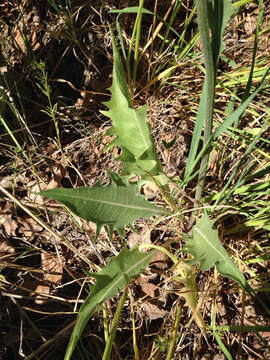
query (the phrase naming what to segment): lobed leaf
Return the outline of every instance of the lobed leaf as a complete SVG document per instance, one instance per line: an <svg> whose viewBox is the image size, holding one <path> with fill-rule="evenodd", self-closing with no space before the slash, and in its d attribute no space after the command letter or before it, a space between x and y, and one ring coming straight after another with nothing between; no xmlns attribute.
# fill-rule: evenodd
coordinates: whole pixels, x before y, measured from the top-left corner
<svg viewBox="0 0 270 360"><path fill-rule="evenodd" d="M83 187L72 189L61 188L40 192L39 194L46 197L60 201L70 209L75 214L87 221L95 222L97 226L97 237L103 225L108 225L111 231L116 230L121 231L126 225L132 225L135 220L139 218L148 218L154 215L165 215L170 213L166 210L155 206L146 200L145 196L141 195L136 184L130 184L126 186L105 186Z"/></svg>
<svg viewBox="0 0 270 360"><path fill-rule="evenodd" d="M200 262L200 270L207 270L212 267L216 266L219 273L236 281L245 289L249 291L249 286L244 276L233 262L220 242L218 235L218 231L212 228L214 221L211 221L205 213L193 229L192 236L187 242L184 248L185 251L193 255L193 259L189 261L192 264Z"/></svg>
<svg viewBox="0 0 270 360"><path fill-rule="evenodd" d="M137 277L148 265L155 253L155 251L144 253L140 252L137 246L131 249L123 248L117 257L114 257L99 273L89 273L89 276L96 278L96 283L90 288L91 292L81 307L77 317L77 321L70 340L65 356L65 360L69 360L86 325L93 313L95 309L99 309L102 304L109 299L115 296L128 285L129 282Z"/></svg>
<svg viewBox="0 0 270 360"><path fill-rule="evenodd" d="M107 148L106 151L115 146L121 147L121 155L116 159L123 162L123 169L121 175L140 175L142 179L149 179L147 172L157 179L161 185L167 184L167 180L165 174L163 173L161 164L157 154L153 140L151 135L150 126L147 122L147 107L146 105L138 109L133 108L125 77L124 71L114 37L113 38L114 61L113 74L113 82L110 90L112 95L111 100L105 103L109 110L101 112L112 120L112 126L107 133L107 135L115 135L114 139Z"/></svg>

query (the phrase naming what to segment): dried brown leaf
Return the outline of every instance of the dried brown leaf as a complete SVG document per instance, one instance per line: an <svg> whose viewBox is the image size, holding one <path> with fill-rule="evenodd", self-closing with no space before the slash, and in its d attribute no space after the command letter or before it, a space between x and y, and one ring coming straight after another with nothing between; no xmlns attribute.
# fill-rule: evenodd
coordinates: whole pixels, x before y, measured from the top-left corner
<svg viewBox="0 0 270 360"><path fill-rule="evenodd" d="M47 298L46 295L49 295L50 291L50 286L41 284L40 284L36 287L35 292L39 294L37 299L35 301L36 304L43 304L47 302ZM44 296L44 300L43 298Z"/></svg>
<svg viewBox="0 0 270 360"><path fill-rule="evenodd" d="M22 51L21 52L25 55L27 55L27 49L24 38L23 33L23 25L24 24L20 23L18 28L16 28L14 36L15 44L14 44L17 49Z"/></svg>
<svg viewBox="0 0 270 360"><path fill-rule="evenodd" d="M28 187L29 192L28 194L28 198L32 201L36 203L36 204L43 205L46 203L46 200L43 196L35 194L37 193L46 190L47 190L47 185L42 182L38 182L40 183L36 183L31 187L29 189L29 184Z"/></svg>
<svg viewBox="0 0 270 360"><path fill-rule="evenodd" d="M63 269L64 258L62 256L61 260L61 264L55 254L47 253L42 253L41 258L41 265L42 269L47 273L43 276L43 280L48 284L38 284L35 290L35 292L41 294L37 296L41 297L40 296L40 295L44 296L44 299L37 299L34 301L38 304L42 304L46 303L46 295L50 294L50 289L51 287L56 285L61 282L62 279Z"/></svg>
<svg viewBox="0 0 270 360"><path fill-rule="evenodd" d="M25 236L30 238L36 235L36 233L41 232L43 229L44 228L35 221L35 220L30 217L26 215L17 219L19 224L21 225L19 231L21 233Z"/></svg>
<svg viewBox="0 0 270 360"><path fill-rule="evenodd" d="M149 302L145 302L142 307L143 307L143 309L147 315L149 317L150 321L161 318L165 317L167 313L167 311L161 309L157 306Z"/></svg>
<svg viewBox="0 0 270 360"><path fill-rule="evenodd" d="M149 278L150 279L148 276L144 276L140 275L136 280L136 284L140 286L142 291L147 295L153 298L159 296L159 288L155 285L149 282Z"/></svg>
<svg viewBox="0 0 270 360"><path fill-rule="evenodd" d="M4 253L6 253L10 254L15 253L15 250L10 240L6 239L0 238L0 255Z"/></svg>
<svg viewBox="0 0 270 360"><path fill-rule="evenodd" d="M151 231L147 225L144 225L142 229L140 233L141 234L134 233L136 232L131 232L128 237L128 246L131 248L138 244L151 244ZM148 251L145 249L141 251Z"/></svg>
<svg viewBox="0 0 270 360"><path fill-rule="evenodd" d="M168 258L166 254L165 255L162 251L158 251L154 257L153 258L151 262L151 266L153 266L158 269L163 270L165 270L168 266L167 262Z"/></svg>
<svg viewBox="0 0 270 360"><path fill-rule="evenodd" d="M3 225L4 230L6 234L10 236L13 235L13 236L16 235L16 231L18 227L18 225L16 221L12 219L12 215L11 214L7 214L5 215L0 217L0 225Z"/></svg>
<svg viewBox="0 0 270 360"><path fill-rule="evenodd" d="M158 194L159 190L157 186L153 183L148 183L150 184L145 184L143 187L143 192L150 200L153 196L154 197Z"/></svg>
<svg viewBox="0 0 270 360"><path fill-rule="evenodd" d="M55 254L46 253L42 253L41 258L41 265L43 270L47 272L54 272L59 274L45 274L44 276L44 280L45 280L53 285L55 285L61 282L63 271L63 264L64 258L61 259L62 262L60 263L58 258L57 258Z"/></svg>
<svg viewBox="0 0 270 360"><path fill-rule="evenodd" d="M54 189L59 187L59 183L53 178L52 178L48 185L47 189L49 190Z"/></svg>

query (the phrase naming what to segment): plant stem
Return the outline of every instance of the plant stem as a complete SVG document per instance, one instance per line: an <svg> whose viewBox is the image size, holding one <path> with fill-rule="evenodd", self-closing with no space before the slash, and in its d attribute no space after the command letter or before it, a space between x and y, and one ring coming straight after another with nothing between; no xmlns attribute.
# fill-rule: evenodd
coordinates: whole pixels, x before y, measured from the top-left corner
<svg viewBox="0 0 270 360"><path fill-rule="evenodd" d="M141 26L141 21L140 17L142 16L142 12L143 4L144 0L140 0L139 7L136 18L132 34L128 51L127 60L127 69L128 81L130 88L131 86L131 68L130 70L131 63L130 65L132 49L136 34L138 38L138 30L137 32L138 26ZM135 64L137 60L138 63L138 57L135 61L135 57L134 59ZM135 53L136 51L137 42L135 45Z"/></svg>
<svg viewBox="0 0 270 360"><path fill-rule="evenodd" d="M113 320L112 327L108 340L106 344L105 350L103 355L102 360L110 360L111 358L111 353L115 337L117 328L122 310L127 296L127 289L125 289L121 298L118 304L116 312Z"/></svg>
<svg viewBox="0 0 270 360"><path fill-rule="evenodd" d="M139 54L138 56L139 50L141 34L142 18L142 11L144 3L144 0L140 0L138 12L136 22L137 23L136 34L135 49L134 56L133 75L133 84L135 84L136 80L137 72L138 60ZM138 23L137 21L138 18Z"/></svg>
<svg viewBox="0 0 270 360"><path fill-rule="evenodd" d="M134 359L135 360L140 360L140 355L137 342L136 329L135 319L134 312L133 298L131 292L130 288L129 287L129 292L130 306L132 318L132 327L133 341Z"/></svg>
<svg viewBox="0 0 270 360"><path fill-rule="evenodd" d="M203 147L207 144L212 132L213 111L214 105L215 88L216 78L216 67L214 63L213 55L209 30L208 12L207 8L208 4L208 1L196 0L196 4L198 16L199 29L205 64L206 74L206 93L207 91L206 104L204 118L205 118L204 122L205 126L204 128ZM201 199L204 186L207 169L208 162L209 158L209 151L207 151L203 158L201 162L198 182L196 192L195 198L197 205Z"/></svg>
<svg viewBox="0 0 270 360"><path fill-rule="evenodd" d="M171 360L173 356L174 349L177 338L179 325L182 312L182 307L179 303L178 307L175 321L174 326L172 332L172 338L170 342L168 352L166 358L166 360Z"/></svg>
<svg viewBox="0 0 270 360"><path fill-rule="evenodd" d="M103 305L103 313L104 329L104 336L105 342L107 342L109 337L109 332L108 315L107 310L104 303Z"/></svg>
<svg viewBox="0 0 270 360"><path fill-rule="evenodd" d="M167 249L161 246L156 245L152 244L141 244L139 247L140 250L144 248L152 248L162 252L166 255L173 261L176 266L177 264L177 268L182 278L186 277L185 276L185 274L181 267L181 260L179 259L168 251Z"/></svg>

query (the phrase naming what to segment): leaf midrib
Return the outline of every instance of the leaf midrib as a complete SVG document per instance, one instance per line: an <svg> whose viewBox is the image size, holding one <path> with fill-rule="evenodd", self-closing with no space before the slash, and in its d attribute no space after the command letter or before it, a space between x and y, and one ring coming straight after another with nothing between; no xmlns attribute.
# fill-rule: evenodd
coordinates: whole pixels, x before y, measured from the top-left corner
<svg viewBox="0 0 270 360"><path fill-rule="evenodd" d="M223 259L227 264L228 265L233 269L233 272L235 272L234 264L230 262L232 261L231 260L228 256L227 258L227 254L225 251L225 254L221 253L208 239L198 228L196 228L193 230L198 232L196 233L200 233L199 234L214 251L222 258L215 261L215 265L217 261L221 261ZM227 260L229 259L230 261Z"/></svg>
<svg viewBox="0 0 270 360"><path fill-rule="evenodd" d="M125 275L127 275L132 272L134 268L138 268L139 265L145 262L148 258L153 256L154 255L150 253L147 257L144 257L139 261L134 264L126 271L122 271L111 284L111 286L109 286L107 290L103 295L101 299L101 302L98 303L101 304L106 300L106 298L112 289L117 286L117 284L121 282L124 277L125 279ZM97 296L99 295L97 294L96 294ZM129 280L130 282L130 279Z"/></svg>
<svg viewBox="0 0 270 360"><path fill-rule="evenodd" d="M150 212L156 211L154 212L158 213L165 214L165 211L163 209L159 209L154 207L147 207L131 205L125 203L113 202L107 200L103 200L90 198L86 199L81 197L81 196L72 195L66 196L68 195L61 195L61 200L59 201L63 201L64 198L71 199L76 199L84 203L85 205L85 201L90 201L98 203L102 203L102 204L114 206L126 208L137 210L142 210Z"/></svg>
<svg viewBox="0 0 270 360"><path fill-rule="evenodd" d="M137 111L142 110L140 109L136 109L132 108L127 105L129 110L130 110L135 119L135 122L137 126L138 131L143 141L145 147L144 152L152 146L151 142L148 141L147 136L144 132L139 119ZM127 101L125 96L124 95L121 90L121 88L119 85L120 81L117 76L116 79L116 83L118 87L118 90L120 90L120 96L124 97L125 101Z"/></svg>

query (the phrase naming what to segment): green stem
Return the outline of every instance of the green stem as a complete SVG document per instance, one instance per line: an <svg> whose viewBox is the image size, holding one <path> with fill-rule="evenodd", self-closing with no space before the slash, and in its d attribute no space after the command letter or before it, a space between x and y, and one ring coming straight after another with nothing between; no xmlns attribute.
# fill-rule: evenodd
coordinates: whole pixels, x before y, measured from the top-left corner
<svg viewBox="0 0 270 360"><path fill-rule="evenodd" d="M152 248L154 249L162 252L166 255L173 261L175 265L177 265L178 270L183 278L185 278L185 274L181 267L181 262L177 257L172 254L166 249L164 247L152 244L141 244L139 247L140 250L144 248Z"/></svg>
<svg viewBox="0 0 270 360"><path fill-rule="evenodd" d="M140 17L143 5L143 0L140 0L139 8L137 13L137 17L136 18L135 23L132 34L128 51L127 59L127 63L128 81L130 87L131 85L131 72L130 65L132 49L136 34L138 35L137 33L137 29L140 23ZM135 45L136 47L136 44Z"/></svg>
<svg viewBox="0 0 270 360"><path fill-rule="evenodd" d="M116 334L116 332L120 318L121 314L125 301L127 297L127 289L125 289L121 298L118 304L116 312L113 320L112 327L108 340L106 344L105 350L103 355L102 360L110 360L111 358L111 353L114 341Z"/></svg>
<svg viewBox="0 0 270 360"><path fill-rule="evenodd" d="M142 11L144 3L144 0L140 0L138 12L136 22L137 23L136 34L135 48L134 57L133 78L133 82L135 85L137 73L138 60L139 54L138 56L139 50L139 49L141 34L142 15ZM137 20L138 18L138 22Z"/></svg>
<svg viewBox="0 0 270 360"><path fill-rule="evenodd" d="M109 330L108 317L107 310L105 306L105 304L103 304L103 315L104 331L104 338L106 343L107 343L109 336Z"/></svg>
<svg viewBox="0 0 270 360"><path fill-rule="evenodd" d="M181 315L182 313L182 308L180 304L178 307L175 321L172 333L172 339L171 339L168 351L166 358L166 360L171 360L173 356L175 344L177 339L178 334L178 330L180 322Z"/></svg>
<svg viewBox="0 0 270 360"><path fill-rule="evenodd" d="M202 44L206 73L206 93L207 91L206 104L204 118L205 118L204 122L205 124L203 142L203 148L207 144L212 132L213 113L215 92L216 74L216 67L214 63L210 34L209 35L208 9L207 11L208 1L203 0L196 0L196 4L198 16L198 20L201 44ZM209 151L207 151L203 158L201 162L198 183L195 198L197 205L201 199L204 186L208 163L209 157Z"/></svg>

